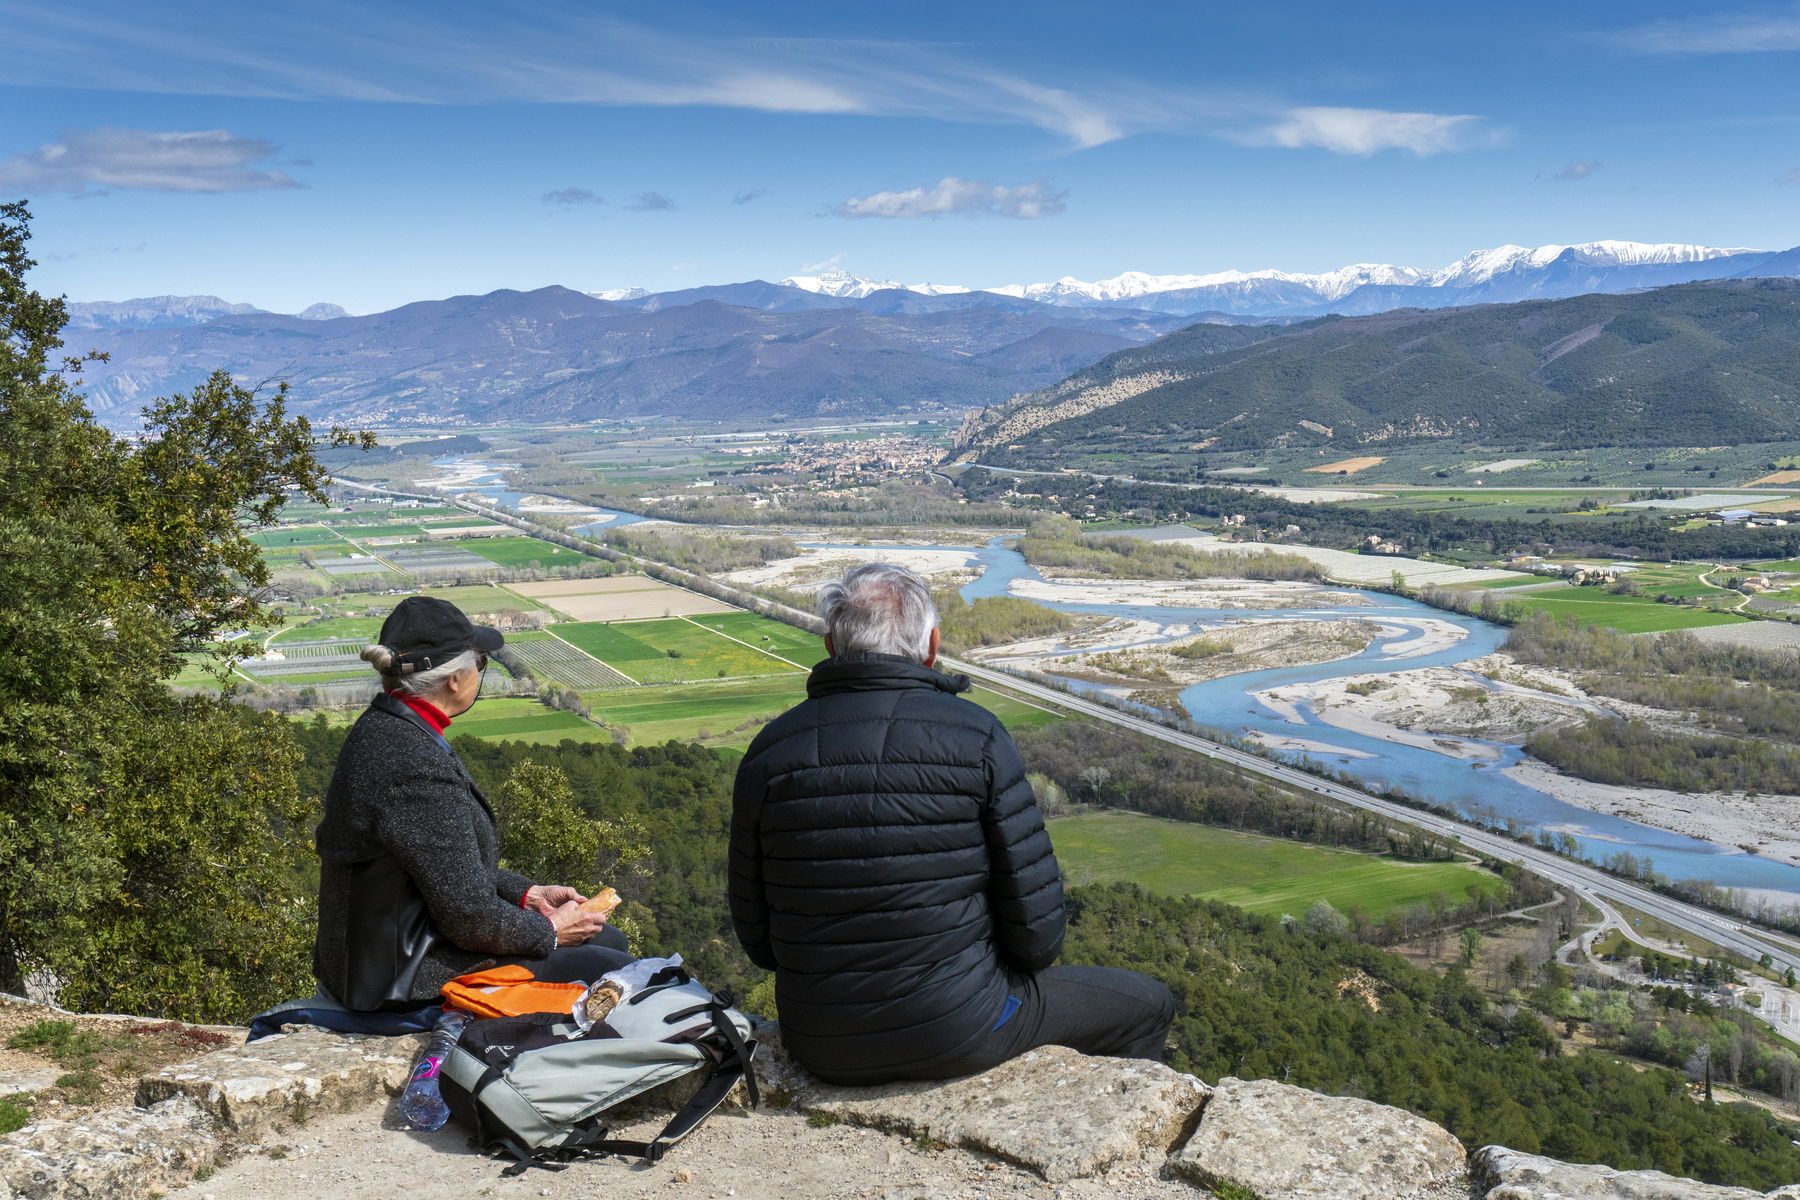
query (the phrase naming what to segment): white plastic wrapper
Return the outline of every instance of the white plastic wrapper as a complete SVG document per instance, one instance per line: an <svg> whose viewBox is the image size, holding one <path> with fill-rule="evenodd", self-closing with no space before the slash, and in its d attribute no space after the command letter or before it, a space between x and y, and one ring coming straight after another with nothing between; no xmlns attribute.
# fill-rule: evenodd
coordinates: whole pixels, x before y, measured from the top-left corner
<svg viewBox="0 0 1800 1200"><path fill-rule="evenodd" d="M587 1017L587 1004L590 994L610 982L620 991L619 1004L624 1002L659 972L669 967L682 965L683 958L677 953L669 957L638 959L604 976L593 984L573 1002L571 1016L584 1034L594 1023Z"/></svg>

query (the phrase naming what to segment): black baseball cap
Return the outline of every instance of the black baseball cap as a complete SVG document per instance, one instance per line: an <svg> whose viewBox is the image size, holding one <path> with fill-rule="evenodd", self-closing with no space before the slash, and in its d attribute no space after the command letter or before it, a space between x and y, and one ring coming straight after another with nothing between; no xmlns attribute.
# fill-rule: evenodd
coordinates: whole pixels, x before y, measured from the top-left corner
<svg viewBox="0 0 1800 1200"><path fill-rule="evenodd" d="M444 665L467 650L491 652L501 647L504 640L500 632L492 627L473 625L456 605L435 597L420 595L406 598L397 605L385 620L378 641L394 652L397 664L405 674Z"/></svg>

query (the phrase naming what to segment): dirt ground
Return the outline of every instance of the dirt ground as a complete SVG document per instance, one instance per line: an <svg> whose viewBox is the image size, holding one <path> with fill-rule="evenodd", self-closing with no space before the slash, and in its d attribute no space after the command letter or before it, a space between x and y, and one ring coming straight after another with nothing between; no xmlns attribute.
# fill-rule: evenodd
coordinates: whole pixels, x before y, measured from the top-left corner
<svg viewBox="0 0 1800 1200"><path fill-rule="evenodd" d="M132 1104L139 1077L166 1065L187 1062L230 1042L242 1041L246 1031L122 1017L76 1016L6 998L0 998L0 1096L29 1109L33 1116L70 1116L97 1108ZM44 1042L46 1032L61 1041L22 1047L14 1042Z"/></svg>
<svg viewBox="0 0 1800 1200"><path fill-rule="evenodd" d="M532 1170L511 1179L501 1175L508 1161L481 1157L469 1146L466 1131L454 1123L436 1134L411 1133L400 1128L389 1105L376 1105L315 1120L290 1135L290 1146L253 1150L206 1178L168 1194L171 1200L315 1200L320 1197L389 1200L409 1195L474 1197L636 1200L861 1200L990 1200L1003 1195L1085 1200L1193 1200L1200 1193L1187 1182L1161 1178L1161 1155L1119 1164L1100 1177L1051 1186L1032 1172L984 1155L917 1144L912 1139L841 1124L820 1128L793 1110L766 1109L751 1116L716 1114L653 1167L612 1159L574 1163L562 1171ZM659 1126L648 1122L618 1131L622 1137L649 1137Z"/></svg>

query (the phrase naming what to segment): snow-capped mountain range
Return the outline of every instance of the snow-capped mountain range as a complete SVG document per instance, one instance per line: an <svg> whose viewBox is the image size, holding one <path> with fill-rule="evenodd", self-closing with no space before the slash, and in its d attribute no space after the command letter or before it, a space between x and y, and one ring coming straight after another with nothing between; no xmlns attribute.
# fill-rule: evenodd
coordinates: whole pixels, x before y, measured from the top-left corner
<svg viewBox="0 0 1800 1200"><path fill-rule="evenodd" d="M1229 270L1205 274L1156 275L1134 271L1091 282L1066 276L1053 282L1005 285L981 289L1000 295L1060 305L1129 305L1144 298L1169 293L1220 289L1255 290L1252 284L1271 283L1304 289L1323 301L1336 301L1365 286L1466 288L1488 283L1500 277L1545 270L1560 262L1590 270L1700 264L1719 259L1770 253L1756 248L1723 248L1671 243L1654 244L1607 240L1571 245L1547 245L1531 248L1511 244L1475 252L1438 270L1362 262L1317 275L1268 269L1255 271ZM976 289L955 285L902 283L868 279L845 272L784 278L780 284L833 298L860 299L882 290L902 290L930 296L966 293ZM614 293L594 293L604 299L615 299Z"/></svg>

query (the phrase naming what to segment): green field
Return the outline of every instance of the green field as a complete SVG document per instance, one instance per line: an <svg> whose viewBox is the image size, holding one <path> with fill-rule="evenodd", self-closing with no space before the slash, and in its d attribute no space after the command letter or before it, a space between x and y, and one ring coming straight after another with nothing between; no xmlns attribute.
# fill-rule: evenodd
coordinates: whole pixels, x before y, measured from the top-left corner
<svg viewBox="0 0 1800 1200"><path fill-rule="evenodd" d="M516 567L534 563L546 567L565 566L592 561L590 556L551 544L536 537L504 537L460 539L452 543L456 548L466 550L503 566Z"/></svg>
<svg viewBox="0 0 1800 1200"><path fill-rule="evenodd" d="M358 541L374 538L409 536L423 536L425 531L422 526L415 524L381 524L377 525L339 527L337 531L347 538Z"/></svg>
<svg viewBox="0 0 1800 1200"><path fill-rule="evenodd" d="M1748 619L1732 613L1712 612L1659 603L1650 598L1615 595L1596 588L1573 588L1547 595L1516 596L1507 603L1588 624L1601 625L1629 633L1651 632L1738 623Z"/></svg>
<svg viewBox="0 0 1800 1200"><path fill-rule="evenodd" d="M787 624L747 612L695 616L690 619L699 624L755 646L768 648L771 653L810 669L826 657L821 637Z"/></svg>
<svg viewBox="0 0 1800 1200"><path fill-rule="evenodd" d="M447 734L449 738L475 737L493 740L516 740L534 744L555 744L565 739L580 741L610 741L610 733L571 713L552 710L534 700L515 698L493 698L479 701L473 709L455 718Z"/></svg>
<svg viewBox="0 0 1800 1200"><path fill-rule="evenodd" d="M1547 576L1527 575L1521 578L1511 578L1484 580L1468 583L1453 584L1454 591L1478 591L1503 589L1533 585L1541 586L1558 582L1555 578Z"/></svg>
<svg viewBox="0 0 1800 1200"><path fill-rule="evenodd" d="M804 699L804 678L797 673L770 678L617 689L582 694L596 717L626 731L632 744L657 744L670 740L703 740L710 746L744 747L764 723L759 718L771 718Z"/></svg>
<svg viewBox="0 0 1800 1200"><path fill-rule="evenodd" d="M1502 882L1487 872L1459 863L1414 863L1122 812L1104 812L1057 819L1048 824L1052 841L1067 878L1076 883L1132 882L1163 895L1194 896L1221 901L1258 913L1302 915L1309 904L1322 897L1343 913L1356 906L1376 920L1391 909L1427 901L1438 892L1462 903L1470 883L1498 893Z"/></svg>
<svg viewBox="0 0 1800 1200"><path fill-rule="evenodd" d="M969 699L993 712L1009 730L1025 728L1036 728L1068 718L1063 715L984 688L976 687L963 694Z"/></svg>
<svg viewBox="0 0 1800 1200"><path fill-rule="evenodd" d="M343 540L330 530L320 526L312 525L267 530L250 535L250 540L261 546L275 548L301 547L331 545L343 546Z"/></svg>
<svg viewBox="0 0 1800 1200"><path fill-rule="evenodd" d="M373 643L386 618L378 617L335 617L313 624L292 626L283 630L271 639L271 643L341 639L358 639Z"/></svg>
<svg viewBox="0 0 1800 1200"><path fill-rule="evenodd" d="M797 673L799 668L682 618L609 623L593 622L558 624L555 633L581 650L643 683L673 683L784 672Z"/></svg>
<svg viewBox="0 0 1800 1200"><path fill-rule="evenodd" d="M1753 564L1754 569L1761 571L1770 571L1784 573L1800 573L1800 561L1790 560L1775 561Z"/></svg>

